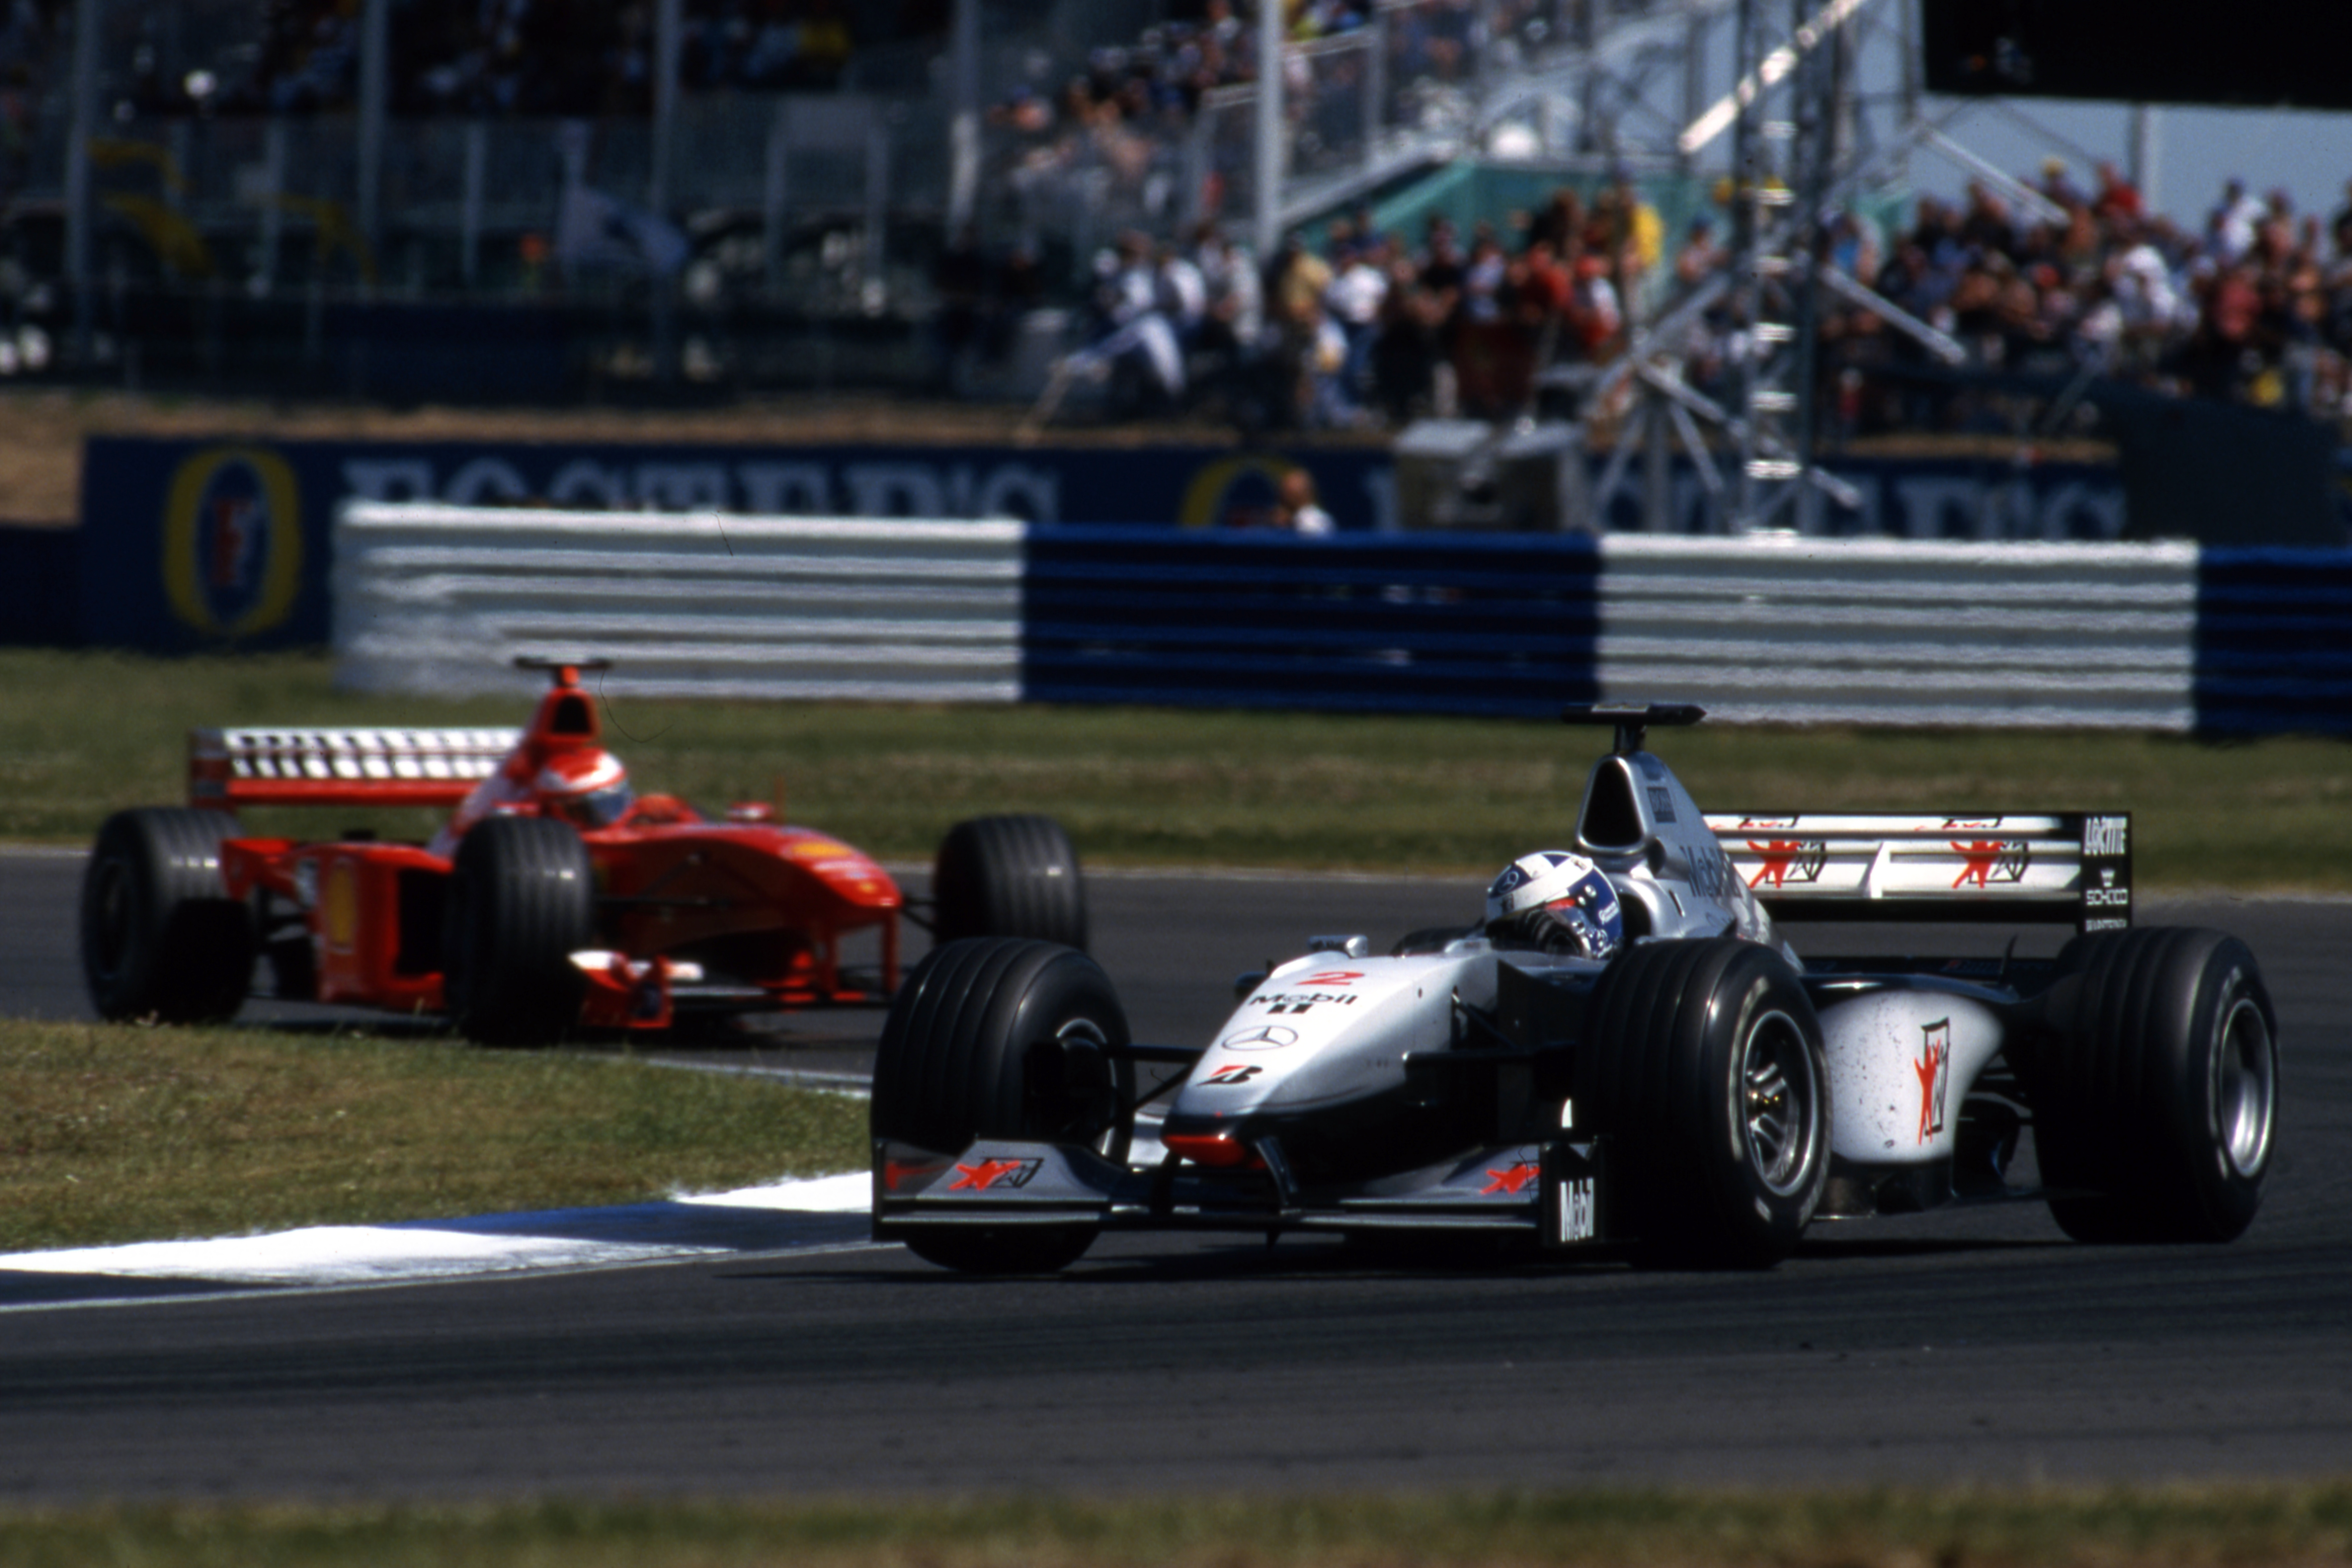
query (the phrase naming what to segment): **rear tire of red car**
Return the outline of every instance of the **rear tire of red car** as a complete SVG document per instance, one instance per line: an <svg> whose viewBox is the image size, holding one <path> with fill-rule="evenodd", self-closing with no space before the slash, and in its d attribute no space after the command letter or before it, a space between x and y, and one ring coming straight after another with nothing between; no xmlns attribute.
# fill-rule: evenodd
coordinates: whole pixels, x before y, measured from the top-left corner
<svg viewBox="0 0 2352 1568"><path fill-rule="evenodd" d="M2187 928L2144 928L2078 937L2061 952L2060 979L2042 999L2045 1025L2014 1063L2031 1100L2036 1156L2043 1186L2065 1194L2048 1200L2053 1217L2071 1237L2092 1243L2223 1243L2243 1234L2258 1209L2275 1141L2278 1085L2274 1013L2257 963L2242 942L2217 931Z"/></svg>
<svg viewBox="0 0 2352 1568"><path fill-rule="evenodd" d="M586 984L570 954L594 945L595 897L592 865L585 847L572 826L538 817L493 816L472 826L460 844L450 879L444 927L444 989L452 1021L466 1037L484 1045L532 1046L554 1043L577 1023Z"/></svg>
<svg viewBox="0 0 2352 1568"><path fill-rule="evenodd" d="M225 813L183 808L142 808L117 812L101 826L85 872L79 912L80 957L93 1006L109 1020L145 1018L173 1024L223 1022L234 1016L248 993L257 944L251 912L242 901L226 897L220 867L219 843L236 833L236 822Z"/></svg>
<svg viewBox="0 0 2352 1568"><path fill-rule="evenodd" d="M1043 815L1012 815L969 819L953 826L940 846L934 870L935 942L987 936L1028 938L1086 951L1088 931L1085 892L1078 858L1066 834L1055 819Z"/></svg>
<svg viewBox="0 0 2352 1568"><path fill-rule="evenodd" d="M1771 1267L1793 1251L1824 1193L1831 1153L1829 1078L1821 1024L1799 979L1777 952L1755 943L1727 938L1642 943L1627 950L1602 973L1587 1008L1589 1052L1580 1068L1578 1098L1591 1100L1597 1129L1613 1135L1606 1204L1632 1222L1637 1262L1662 1267L1759 1268Z"/></svg>
<svg viewBox="0 0 2352 1568"><path fill-rule="evenodd" d="M929 953L904 984L886 1020L877 1052L870 1115L872 1135L956 1155L982 1138L1079 1143L1114 1162L1124 1161L1132 1131L1133 1066L1106 1053L1129 1043L1128 1022L1109 979L1091 958L1066 946L1016 939L982 938L950 942ZM899 1232L911 1251L940 1266L976 1273L1047 1273L1077 1259L1096 1239L1097 1225L908 1226Z"/></svg>

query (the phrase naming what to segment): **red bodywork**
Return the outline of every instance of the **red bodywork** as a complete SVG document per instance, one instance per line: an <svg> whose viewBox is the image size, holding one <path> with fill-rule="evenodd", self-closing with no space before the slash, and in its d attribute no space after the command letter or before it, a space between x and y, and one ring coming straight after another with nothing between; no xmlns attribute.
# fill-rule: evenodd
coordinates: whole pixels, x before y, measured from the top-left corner
<svg viewBox="0 0 2352 1568"><path fill-rule="evenodd" d="M450 805L453 817L430 845L236 837L221 845L222 871L230 897L297 912L310 944L316 1000L412 1012L441 1010L440 922L457 846L467 829L493 814L562 815L537 784L556 754L600 746L596 705L565 666L525 731L197 731L191 738L191 805L228 811L247 804L362 806ZM764 822L765 807L738 809L745 819L714 823L671 796L641 796L612 825L580 829L598 889L597 946L574 956L589 981L581 1022L593 1026L667 1027L678 1002L742 1011L885 1002L898 983L900 891L887 871L859 851L815 831ZM878 929L879 973L854 980L842 968L843 937Z"/></svg>

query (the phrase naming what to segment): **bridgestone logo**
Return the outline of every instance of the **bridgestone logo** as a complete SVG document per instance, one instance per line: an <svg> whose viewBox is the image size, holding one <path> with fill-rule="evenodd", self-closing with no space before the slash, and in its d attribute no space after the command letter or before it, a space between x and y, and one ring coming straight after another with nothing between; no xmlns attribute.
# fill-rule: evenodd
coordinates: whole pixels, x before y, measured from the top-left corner
<svg viewBox="0 0 2352 1568"><path fill-rule="evenodd" d="M2127 852L2127 835L2128 818L2121 816L2092 816L2085 820L2082 853L2086 857L2120 857Z"/></svg>

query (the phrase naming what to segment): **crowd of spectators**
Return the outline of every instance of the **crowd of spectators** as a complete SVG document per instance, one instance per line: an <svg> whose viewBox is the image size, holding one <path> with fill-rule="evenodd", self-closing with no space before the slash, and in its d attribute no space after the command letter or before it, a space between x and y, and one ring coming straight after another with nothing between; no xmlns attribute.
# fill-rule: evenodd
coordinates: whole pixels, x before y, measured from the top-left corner
<svg viewBox="0 0 2352 1568"><path fill-rule="evenodd" d="M1262 264L1214 223L1202 224L1187 245L1160 244L1130 232L1098 261L1091 342L1076 363L1108 384L1115 411L1156 412L1211 403L1241 423L1281 428L1336 428L1402 422L1423 413L1502 417L1530 407L1538 367L1608 359L1622 342L1630 303L1640 301L1664 258L1660 218L1629 182L1619 181L1585 198L1567 188L1508 234L1482 223L1465 235L1443 216L1428 223L1417 245L1378 230L1363 214L1335 221L1318 247L1296 235Z"/></svg>
<svg viewBox="0 0 2352 1568"><path fill-rule="evenodd" d="M2033 219L1980 184L1957 204L1921 198L1910 225L1882 241L1848 218L1838 226L1834 258L1861 281L1961 342L1970 368L2044 376L2103 375L2163 391L2334 416L2347 412L2347 354L2352 354L2352 194L2324 227L2318 214L2300 213L2283 189L2258 198L2232 179L2195 233L2146 209L2139 194L2111 164L2099 164L2087 189L2056 159L2047 160L2034 186L2061 216ZM1841 308L1824 321L1824 344L1848 391L1837 412L1848 426L1935 421L1942 401L1901 376L1883 376L1884 391L1857 408L1853 390L1881 369L1899 371L1919 359L1916 346L1866 311Z"/></svg>
<svg viewBox="0 0 2352 1568"><path fill-rule="evenodd" d="M1822 241L1829 263L1959 344L1967 359L1957 374L1883 313L1823 292L1819 315L1822 428L1832 439L1889 429L1957 429L1986 417L1986 386L2049 398L2072 384L2103 376L2168 393L2352 417L2352 195L2325 224L2278 190L2258 198L2233 180L2194 234L2151 212L2113 165L2100 164L2084 189L2053 159L2033 185L2059 217L2021 218L2012 204L1979 184L1957 204L1922 196L1909 220L1888 234L1855 213L1836 215ZM1108 384L1115 413L1212 406L1246 424L1315 428L1399 424L1423 414L1503 417L1533 409L1543 370L1607 362L1623 349L1629 326L1729 266L1727 212L1704 213L1670 248L1655 209L1622 180L1584 194L1562 188L1543 209L1464 233L1440 216L1412 236L1380 232L1363 214L1336 221L1317 246L1295 235L1274 258L1255 259L1212 222L1178 246L1130 232L1099 259L1090 344L1076 363ZM1728 397L1751 338L1735 290L1674 342L1659 343L1692 385ZM1781 297L1771 313L1790 320L1794 301Z"/></svg>

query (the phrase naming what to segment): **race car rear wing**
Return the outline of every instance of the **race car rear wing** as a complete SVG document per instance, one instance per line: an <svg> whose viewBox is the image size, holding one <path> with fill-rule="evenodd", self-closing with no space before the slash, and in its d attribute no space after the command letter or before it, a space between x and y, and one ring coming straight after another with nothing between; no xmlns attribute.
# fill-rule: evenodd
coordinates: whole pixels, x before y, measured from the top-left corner
<svg viewBox="0 0 2352 1568"><path fill-rule="evenodd" d="M447 729L197 729L189 736L189 801L192 805L226 810L243 805L453 806L464 800L480 780L493 773L520 741L521 731L512 728Z"/></svg>
<svg viewBox="0 0 2352 1568"><path fill-rule="evenodd" d="M1708 814L1706 821L1725 853L1775 920L2071 922L2084 932L2128 927L2132 910L2129 814L2061 813L2033 816L1801 815Z"/></svg>

